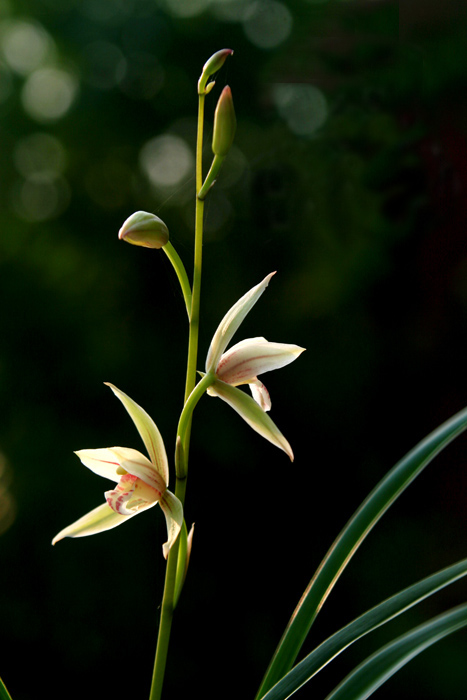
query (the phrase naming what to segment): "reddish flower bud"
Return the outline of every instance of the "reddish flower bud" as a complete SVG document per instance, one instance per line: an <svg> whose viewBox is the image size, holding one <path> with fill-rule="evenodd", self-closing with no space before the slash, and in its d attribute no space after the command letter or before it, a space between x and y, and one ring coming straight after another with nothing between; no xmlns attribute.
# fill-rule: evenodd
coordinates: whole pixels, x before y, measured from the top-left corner
<svg viewBox="0 0 467 700"><path fill-rule="evenodd" d="M213 153L218 156L225 157L229 151L233 141L236 129L236 119L231 90L229 86L226 86L221 94L215 111L212 146Z"/></svg>
<svg viewBox="0 0 467 700"><path fill-rule="evenodd" d="M211 56L203 67L202 73L198 82L198 92L200 95L210 91L206 89L207 82L211 76L219 70L223 65L228 56L233 54L233 50L229 49L222 49ZM213 82L210 89L212 90Z"/></svg>

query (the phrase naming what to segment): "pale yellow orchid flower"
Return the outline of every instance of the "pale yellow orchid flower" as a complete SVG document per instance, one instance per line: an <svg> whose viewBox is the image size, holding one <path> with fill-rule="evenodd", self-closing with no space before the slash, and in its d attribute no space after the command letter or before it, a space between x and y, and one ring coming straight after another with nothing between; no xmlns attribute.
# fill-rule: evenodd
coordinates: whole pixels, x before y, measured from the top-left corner
<svg viewBox="0 0 467 700"><path fill-rule="evenodd" d="M156 425L147 413L128 396L112 385L108 385L123 404L131 417L147 449L150 460L135 449L118 447L84 450L76 452L82 463L92 471L97 474L117 482L116 488L105 492L106 503L96 508L63 530L53 539L52 545L66 537L83 537L111 529L159 503L167 521L168 540L163 546L163 553L166 558L181 529L183 521L183 507L178 498L168 490L169 473L167 457L162 437Z"/></svg>
<svg viewBox="0 0 467 700"><path fill-rule="evenodd" d="M268 440L286 452L293 462L293 453L290 445L274 423L266 413L271 407L270 395L263 383L258 379L258 375L284 366L294 361L305 349L295 345L269 342L263 337L252 338L241 341L224 352L236 331L248 313L265 290L271 278L276 273L271 273L261 282L244 295L226 314L215 333L208 352L206 363L206 373L215 374L214 382L207 391L212 396L218 396L229 404L251 427ZM248 384L252 394L252 398L236 387L243 384Z"/></svg>

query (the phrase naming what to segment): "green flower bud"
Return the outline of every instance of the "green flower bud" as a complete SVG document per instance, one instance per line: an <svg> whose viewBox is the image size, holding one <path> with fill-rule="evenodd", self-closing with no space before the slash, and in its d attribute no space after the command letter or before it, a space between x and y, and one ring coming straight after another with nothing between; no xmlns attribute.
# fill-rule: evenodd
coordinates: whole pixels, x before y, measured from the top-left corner
<svg viewBox="0 0 467 700"><path fill-rule="evenodd" d="M157 249L162 247L169 241L169 232L167 227L163 221L155 215L144 211L137 211L127 218L120 230L118 236L120 240L123 240L134 245Z"/></svg>
<svg viewBox="0 0 467 700"><path fill-rule="evenodd" d="M212 148L214 154L222 157L226 156L232 144L236 129L236 119L231 90L229 86L226 86L221 94L215 110L214 121Z"/></svg>
<svg viewBox="0 0 467 700"><path fill-rule="evenodd" d="M224 49L217 52L210 57L203 67L203 70L198 82L198 92L200 95L205 94L211 90L214 84L215 83L211 83L209 89L206 88L207 80L222 67L227 57L233 54L233 50L229 49Z"/></svg>

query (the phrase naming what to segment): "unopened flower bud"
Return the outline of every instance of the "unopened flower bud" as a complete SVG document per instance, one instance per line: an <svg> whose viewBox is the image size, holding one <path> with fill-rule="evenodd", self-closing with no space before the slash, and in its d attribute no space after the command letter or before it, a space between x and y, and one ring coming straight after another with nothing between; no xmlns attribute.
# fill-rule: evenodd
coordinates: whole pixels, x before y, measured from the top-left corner
<svg viewBox="0 0 467 700"><path fill-rule="evenodd" d="M135 245L151 248L158 249L164 246L169 241L169 232L167 226L160 218L153 214L142 211L137 211L127 218L120 230L118 235L119 239Z"/></svg>
<svg viewBox="0 0 467 700"><path fill-rule="evenodd" d="M227 85L223 90L221 94L215 111L212 146L213 153L218 156L225 157L229 151L233 141L236 129L236 119L231 90Z"/></svg>
<svg viewBox="0 0 467 700"><path fill-rule="evenodd" d="M233 50L229 49L222 49L211 56L205 64L198 82L198 93L201 95L211 91L206 89L208 79L222 67L227 57L233 54ZM212 83L210 89L212 89L214 83Z"/></svg>

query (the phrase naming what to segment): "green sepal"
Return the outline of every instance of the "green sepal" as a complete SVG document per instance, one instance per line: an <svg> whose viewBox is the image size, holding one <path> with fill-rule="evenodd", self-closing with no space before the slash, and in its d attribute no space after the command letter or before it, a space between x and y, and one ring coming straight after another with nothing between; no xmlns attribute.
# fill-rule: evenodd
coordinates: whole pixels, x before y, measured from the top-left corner
<svg viewBox="0 0 467 700"><path fill-rule="evenodd" d="M145 445L152 463L159 473L164 479L167 485L169 482L169 476L168 461L162 436L156 425L147 412L126 394L110 383L105 382L106 386L109 386L112 391L122 403L132 419Z"/></svg>
<svg viewBox="0 0 467 700"><path fill-rule="evenodd" d="M227 403L258 433L267 440L284 451L289 457L292 462L294 458L292 449L289 443L271 419L256 402L256 401L243 391L216 378L214 382L208 390L208 394L219 397Z"/></svg>
<svg viewBox="0 0 467 700"><path fill-rule="evenodd" d="M208 352L206 360L206 372L216 371L220 359L226 348L246 316L256 303L268 285L275 272L272 272L263 279L262 282L256 285L245 294L230 308L221 321L212 339Z"/></svg>

